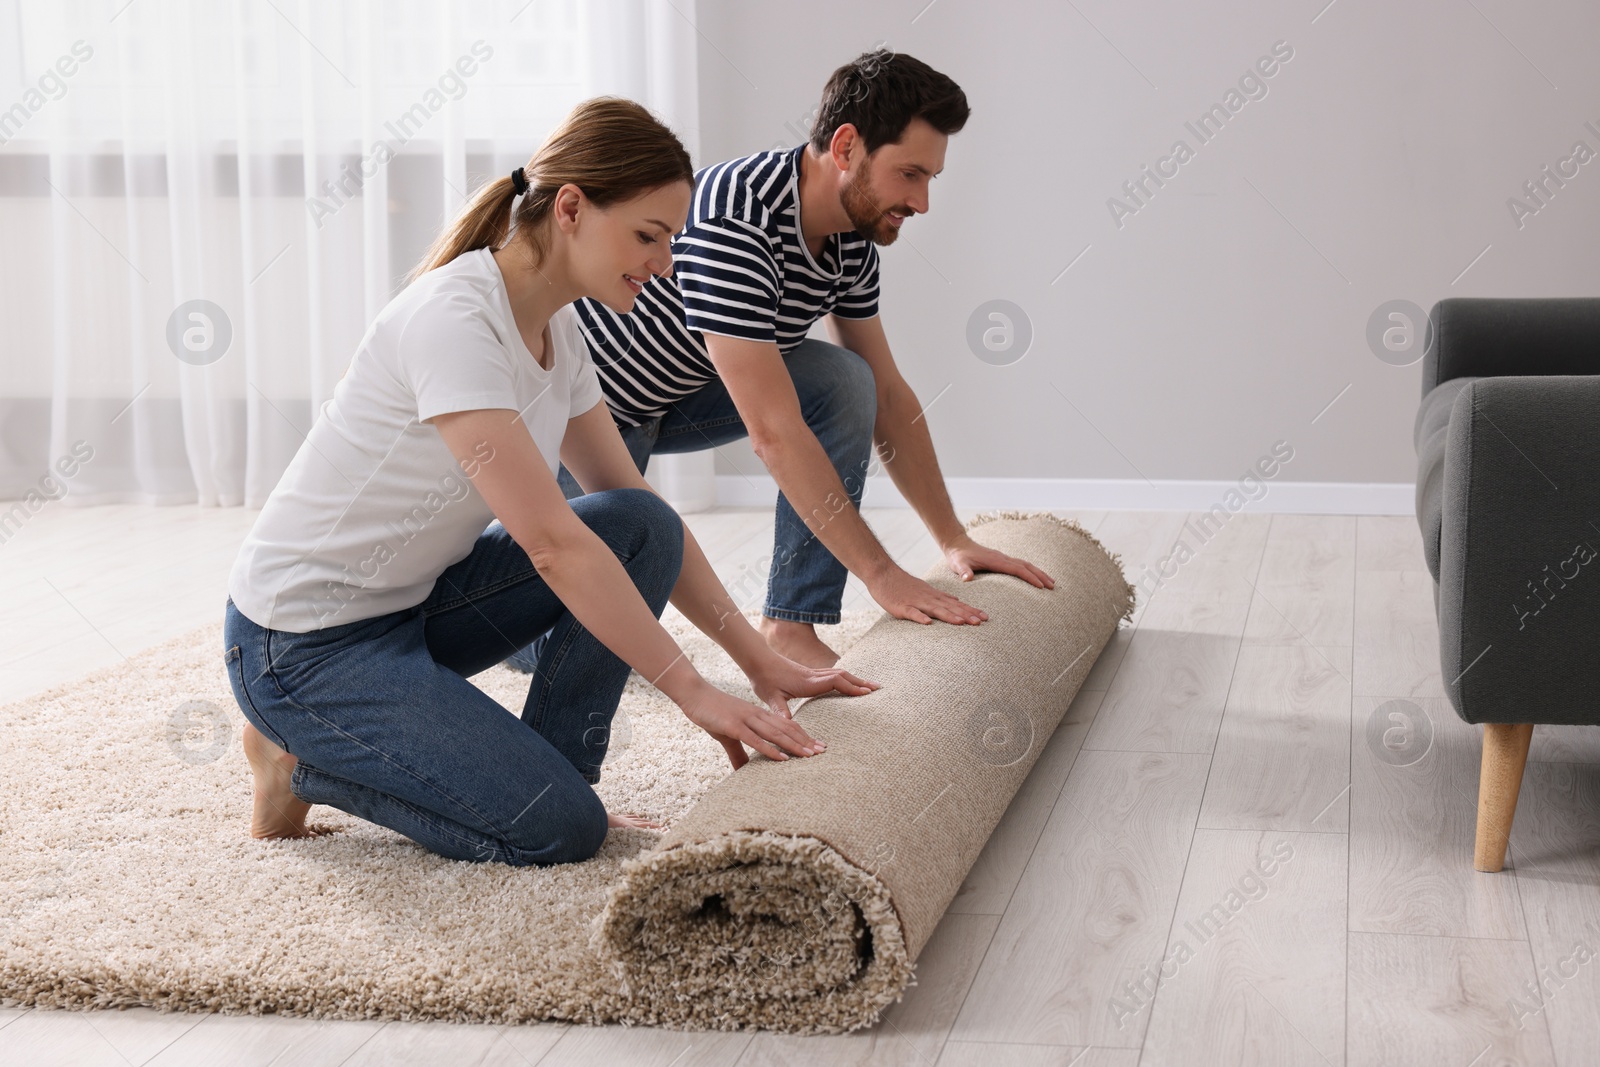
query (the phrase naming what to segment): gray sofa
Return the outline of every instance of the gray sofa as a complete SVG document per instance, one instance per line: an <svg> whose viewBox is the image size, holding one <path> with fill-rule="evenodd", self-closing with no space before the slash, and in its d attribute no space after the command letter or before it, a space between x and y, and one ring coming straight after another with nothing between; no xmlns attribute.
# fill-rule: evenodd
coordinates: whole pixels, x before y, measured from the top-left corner
<svg viewBox="0 0 1600 1067"><path fill-rule="evenodd" d="M1418 458L1416 508L1439 621L1441 672L1450 701L1463 721L1484 726L1474 866L1481 871L1501 871L1533 728L1537 724L1600 725L1600 298L1464 299L1441 300L1430 313L1431 338L1423 366L1422 399L1413 434Z"/></svg>

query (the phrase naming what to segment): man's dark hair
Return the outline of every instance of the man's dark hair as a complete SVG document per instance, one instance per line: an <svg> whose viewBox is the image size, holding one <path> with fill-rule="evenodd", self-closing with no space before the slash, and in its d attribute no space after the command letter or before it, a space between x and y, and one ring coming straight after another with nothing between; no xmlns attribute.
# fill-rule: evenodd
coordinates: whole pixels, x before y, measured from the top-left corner
<svg viewBox="0 0 1600 1067"><path fill-rule="evenodd" d="M913 118L921 118L947 136L962 130L971 112L965 94L954 81L911 56L879 46L835 70L824 88L821 104L811 130L810 143L818 152L826 152L836 130L845 123L853 125L864 140L868 154L885 144L898 143Z"/></svg>

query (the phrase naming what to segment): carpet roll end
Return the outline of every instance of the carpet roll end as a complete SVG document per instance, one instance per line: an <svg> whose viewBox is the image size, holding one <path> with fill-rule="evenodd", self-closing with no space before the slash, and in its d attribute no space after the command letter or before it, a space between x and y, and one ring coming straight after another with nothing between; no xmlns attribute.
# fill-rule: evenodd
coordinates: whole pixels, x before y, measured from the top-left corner
<svg viewBox="0 0 1600 1067"><path fill-rule="evenodd" d="M804 702L792 713L830 746L822 755L779 763L758 757L721 781L672 826L654 851L628 862L594 931L594 950L609 962L639 1021L690 1029L764 1029L792 1033L839 1033L871 1025L911 984L914 966L1014 796L1065 715L1109 638L1133 610L1134 595L1117 558L1075 522L1046 513L990 512L968 522L974 541L1038 565L1056 580L1048 591L1006 574L983 574L963 583L941 562L924 580L989 612L982 626L924 626L884 614L838 663L883 685L860 698L825 694Z"/></svg>
<svg viewBox="0 0 1600 1067"><path fill-rule="evenodd" d="M739 829L708 840L685 843L630 860L592 934L592 947L611 964L635 1011L653 1024L695 1029L730 1030L757 1028L793 1033L842 1033L873 1024L886 1006L899 999L913 978L913 966L889 890L871 873L856 866L819 838Z"/></svg>

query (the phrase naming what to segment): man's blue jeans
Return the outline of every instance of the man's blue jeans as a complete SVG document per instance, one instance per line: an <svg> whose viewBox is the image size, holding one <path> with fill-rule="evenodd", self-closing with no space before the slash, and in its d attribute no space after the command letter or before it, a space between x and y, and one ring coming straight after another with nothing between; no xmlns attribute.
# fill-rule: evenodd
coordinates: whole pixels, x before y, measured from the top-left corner
<svg viewBox="0 0 1600 1067"><path fill-rule="evenodd" d="M867 362L851 350L810 337L784 356L805 422L818 439L848 493L851 507L859 507L871 457L876 405L875 379ZM776 503L773 551L770 557L763 614L769 618L816 624L839 623L848 571L818 539L780 491ZM701 451L747 436L747 429L720 378L670 405L666 413L637 426L617 425L641 474L651 455ZM539 658L540 640L508 658L508 665L525 671ZM843 501L830 501L813 510L812 521L820 526L844 509ZM582 490L563 465L557 479L569 501L582 495ZM735 602L743 609L755 593L731 587Z"/></svg>
<svg viewBox="0 0 1600 1067"><path fill-rule="evenodd" d="M469 556L444 570L426 601L412 608L303 634L261 628L226 601L224 664L242 713L267 738L299 759L290 788L303 801L332 806L399 832L440 855L457 859L540 866L587 859L599 849L607 833L606 811L593 789L609 744L611 723L631 668L584 628L537 574L525 550L496 522L483 531ZM574 512L611 548L654 613L660 615L680 574L683 522L672 508L646 489L616 489L573 501ZM520 719L467 680L545 631L549 636L536 665Z"/></svg>

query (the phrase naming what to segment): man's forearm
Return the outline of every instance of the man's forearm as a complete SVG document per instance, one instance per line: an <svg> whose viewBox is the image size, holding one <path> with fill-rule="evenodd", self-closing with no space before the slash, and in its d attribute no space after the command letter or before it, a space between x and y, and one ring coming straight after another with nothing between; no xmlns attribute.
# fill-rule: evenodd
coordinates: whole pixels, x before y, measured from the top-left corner
<svg viewBox="0 0 1600 1067"><path fill-rule="evenodd" d="M757 446L756 451L801 520L846 569L869 584L897 565L878 541L851 501L847 490L815 435L802 425L801 432L775 435L769 442Z"/></svg>
<svg viewBox="0 0 1600 1067"><path fill-rule="evenodd" d="M902 382L880 405L875 431L878 446L891 479L901 494L914 509L942 549L964 532L964 527L955 513L945 485L928 429L927 419L909 387Z"/></svg>

